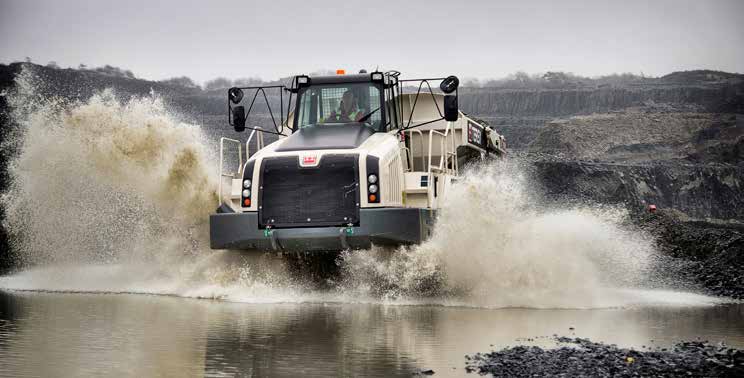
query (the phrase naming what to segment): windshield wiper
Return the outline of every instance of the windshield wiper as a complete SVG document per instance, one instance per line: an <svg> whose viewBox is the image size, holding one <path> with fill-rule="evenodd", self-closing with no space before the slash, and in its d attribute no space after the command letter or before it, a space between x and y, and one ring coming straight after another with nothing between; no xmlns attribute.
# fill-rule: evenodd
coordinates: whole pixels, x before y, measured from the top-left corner
<svg viewBox="0 0 744 378"><path fill-rule="evenodd" d="M359 119L358 120L357 122L364 122L368 120L373 114L381 108L381 106L368 113Z"/></svg>

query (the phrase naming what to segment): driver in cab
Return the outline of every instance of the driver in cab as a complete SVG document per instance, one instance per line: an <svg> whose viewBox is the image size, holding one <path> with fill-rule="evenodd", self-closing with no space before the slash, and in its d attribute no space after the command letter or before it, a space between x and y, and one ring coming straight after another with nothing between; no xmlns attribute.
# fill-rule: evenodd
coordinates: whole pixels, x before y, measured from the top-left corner
<svg viewBox="0 0 744 378"><path fill-rule="evenodd" d="M326 118L320 121L323 123L331 123L354 122L360 121L360 119L364 117L364 112L360 109L358 109L355 95L351 90L347 90L342 96L339 109L334 111Z"/></svg>

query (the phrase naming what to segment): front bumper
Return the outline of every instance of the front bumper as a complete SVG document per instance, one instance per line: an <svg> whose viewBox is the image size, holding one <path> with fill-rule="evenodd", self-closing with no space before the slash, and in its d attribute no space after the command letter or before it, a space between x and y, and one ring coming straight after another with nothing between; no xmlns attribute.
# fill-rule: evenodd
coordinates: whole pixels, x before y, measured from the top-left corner
<svg viewBox="0 0 744 378"><path fill-rule="evenodd" d="M372 245L401 245L421 243L431 235L435 217L435 210L413 208L376 208L372 209L360 209L359 227L325 227L279 228L268 232L258 227L258 216L257 212L237 213L220 213L210 215L210 248L215 249L238 249L268 251L291 251L295 252L314 251L338 251L346 249L368 248Z"/></svg>

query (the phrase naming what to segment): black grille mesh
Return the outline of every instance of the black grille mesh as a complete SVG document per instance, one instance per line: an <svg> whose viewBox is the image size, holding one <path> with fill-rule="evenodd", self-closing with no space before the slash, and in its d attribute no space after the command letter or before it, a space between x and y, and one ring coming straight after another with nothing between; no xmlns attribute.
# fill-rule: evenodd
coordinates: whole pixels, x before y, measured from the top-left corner
<svg viewBox="0 0 744 378"><path fill-rule="evenodd" d="M269 158L263 160L261 168L261 196L259 214L261 227L271 226L277 228L286 227L331 226L336 225L357 224L359 215L359 196L357 155L327 155L322 157L318 167L300 167L298 156Z"/></svg>

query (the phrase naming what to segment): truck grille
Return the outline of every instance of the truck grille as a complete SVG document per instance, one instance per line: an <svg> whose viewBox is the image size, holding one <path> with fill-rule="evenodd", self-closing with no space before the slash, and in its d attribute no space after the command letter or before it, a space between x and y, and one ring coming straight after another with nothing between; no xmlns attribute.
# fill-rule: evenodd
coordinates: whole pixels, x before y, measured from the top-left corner
<svg viewBox="0 0 744 378"><path fill-rule="evenodd" d="M321 158L318 167L300 167L298 156L268 158L263 160L260 175L260 204L259 211L260 227L272 226L276 228L289 227L310 227L358 224L359 214L358 155L326 155Z"/></svg>

